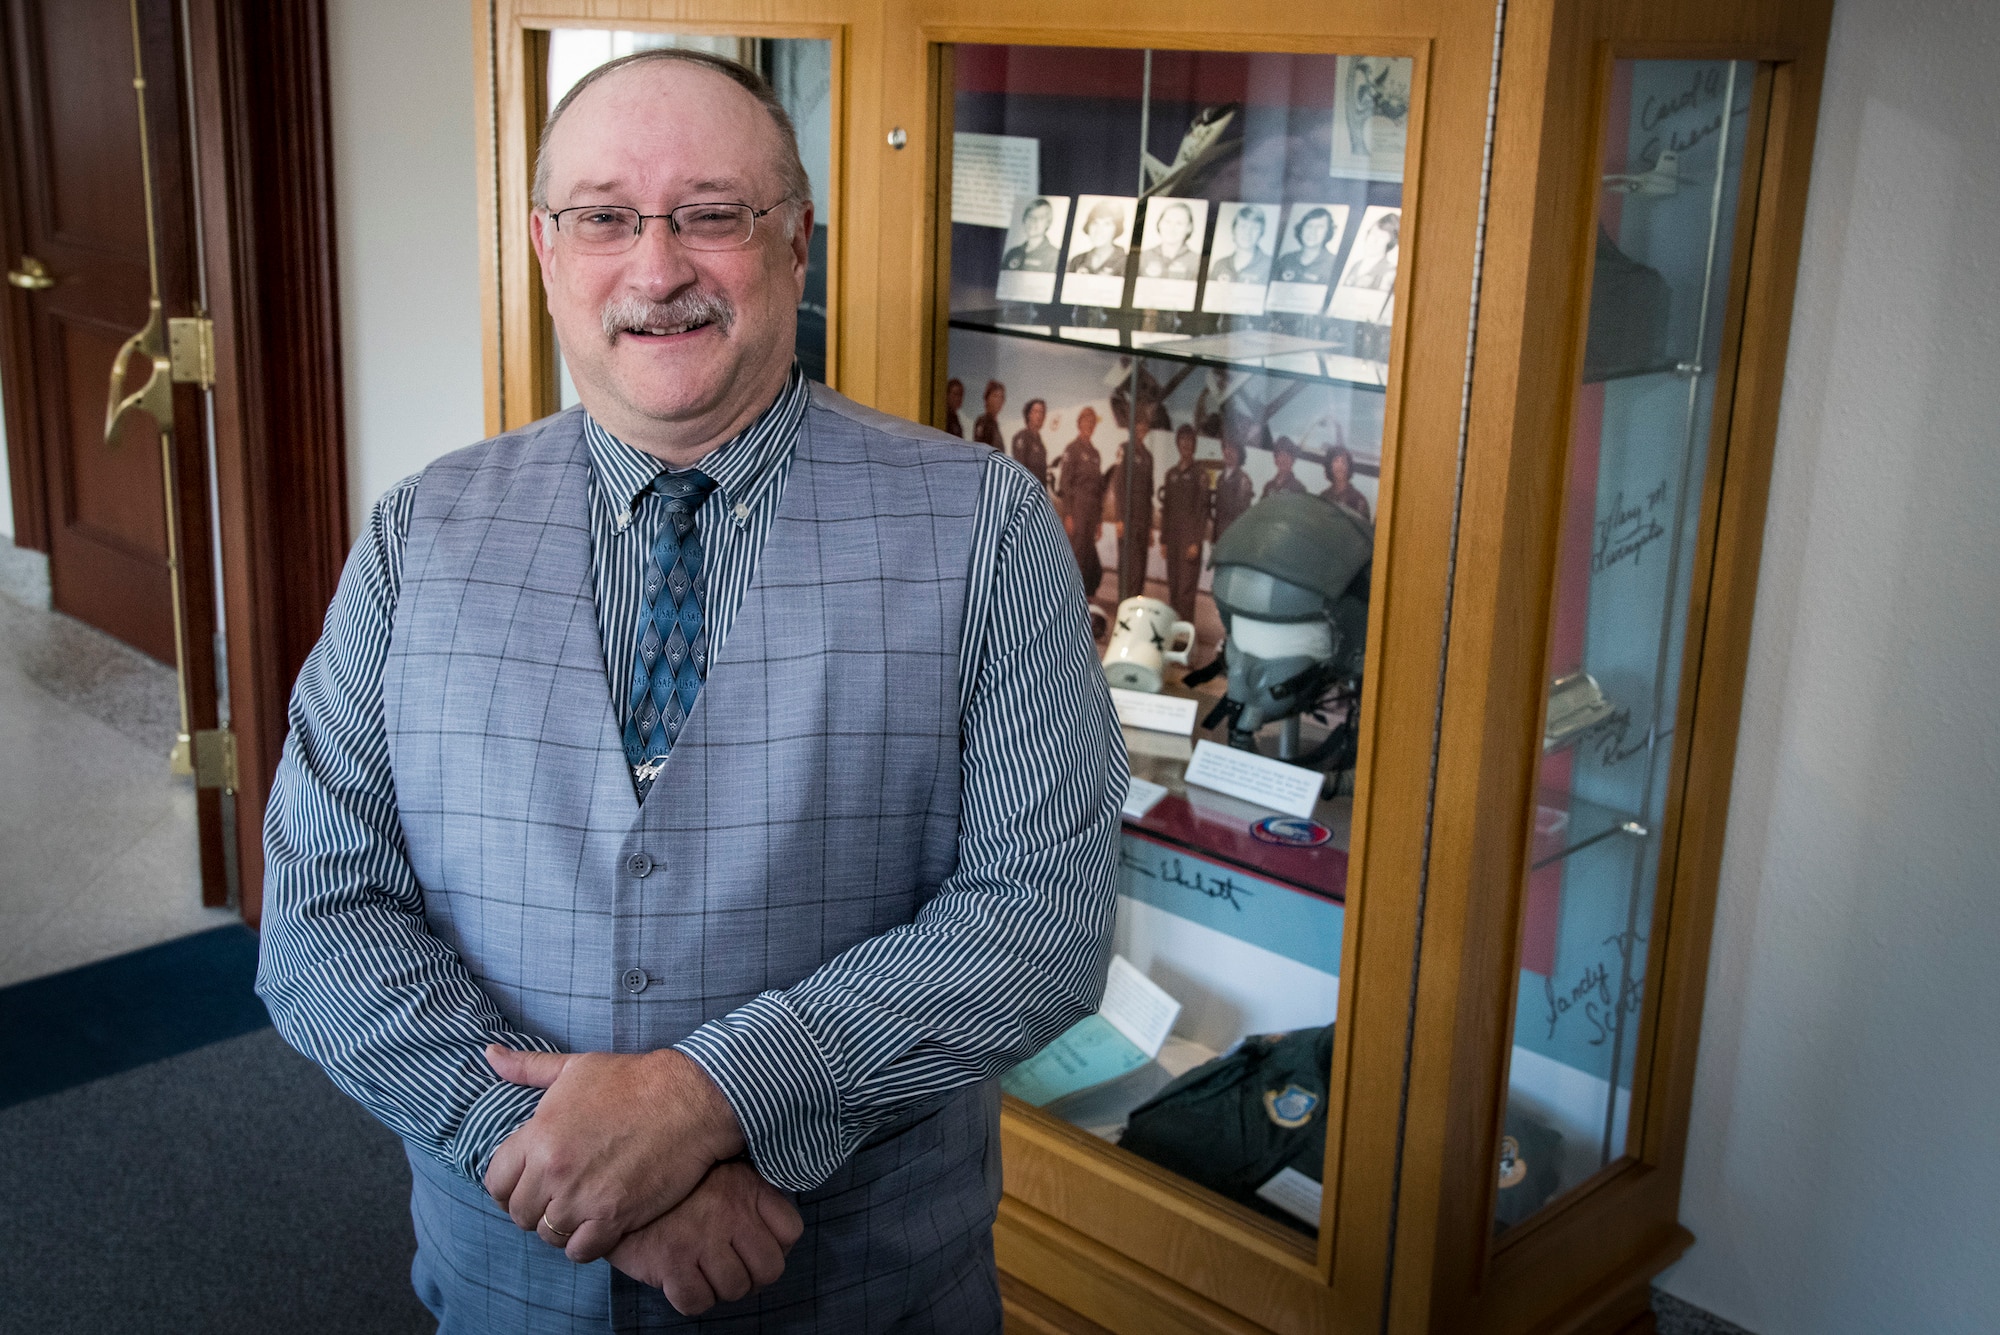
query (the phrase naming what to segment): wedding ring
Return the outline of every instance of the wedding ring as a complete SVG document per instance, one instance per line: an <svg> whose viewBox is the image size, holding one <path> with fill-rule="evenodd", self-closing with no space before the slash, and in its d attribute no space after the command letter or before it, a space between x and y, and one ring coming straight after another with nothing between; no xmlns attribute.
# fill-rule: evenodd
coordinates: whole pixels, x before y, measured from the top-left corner
<svg viewBox="0 0 2000 1335"><path fill-rule="evenodd" d="M541 1226L559 1238L565 1243L573 1236L573 1232L566 1232L555 1227L549 1219L545 1212L540 1222Z"/></svg>

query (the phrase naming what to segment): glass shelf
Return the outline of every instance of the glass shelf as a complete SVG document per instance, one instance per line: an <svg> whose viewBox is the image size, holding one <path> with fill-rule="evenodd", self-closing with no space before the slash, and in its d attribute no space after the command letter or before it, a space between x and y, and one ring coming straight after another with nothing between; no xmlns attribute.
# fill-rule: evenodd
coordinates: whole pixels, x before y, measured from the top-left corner
<svg viewBox="0 0 2000 1335"><path fill-rule="evenodd" d="M1530 870L1538 871L1615 835L1622 834L1643 839L1649 832L1645 825L1629 814L1574 794L1544 788L1538 792Z"/></svg>
<svg viewBox="0 0 2000 1335"><path fill-rule="evenodd" d="M952 328L1074 347L1133 352L1155 360L1199 367L1254 372L1278 378L1340 385L1375 392L1386 391L1387 364L1341 353L1342 338L1318 338L1275 330L1248 329L1202 333L1165 332L1145 329L1139 312L1091 312L1110 318L1103 326L1064 325L1002 319L1004 312L985 310L954 313L949 322ZM1232 353L1229 340L1244 350Z"/></svg>

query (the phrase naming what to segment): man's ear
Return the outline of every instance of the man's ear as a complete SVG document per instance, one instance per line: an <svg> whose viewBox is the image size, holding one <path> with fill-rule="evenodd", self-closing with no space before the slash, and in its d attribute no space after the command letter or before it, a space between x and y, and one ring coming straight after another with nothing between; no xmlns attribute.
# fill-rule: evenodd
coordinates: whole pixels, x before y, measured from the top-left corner
<svg viewBox="0 0 2000 1335"><path fill-rule="evenodd" d="M812 201L808 198L797 205L797 220L792 229L790 246L793 256L794 277L803 297L805 275L809 264L810 241L815 221Z"/></svg>
<svg viewBox="0 0 2000 1335"><path fill-rule="evenodd" d="M530 238L542 273L545 289L551 286L550 266L552 261L552 247L553 237L549 233L551 229L548 217L540 208L531 209L529 221Z"/></svg>

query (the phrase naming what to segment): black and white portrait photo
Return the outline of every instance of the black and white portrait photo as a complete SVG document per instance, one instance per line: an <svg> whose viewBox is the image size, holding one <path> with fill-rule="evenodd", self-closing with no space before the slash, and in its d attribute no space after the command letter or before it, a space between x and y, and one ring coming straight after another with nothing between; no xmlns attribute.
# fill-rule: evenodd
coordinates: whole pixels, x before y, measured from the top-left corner
<svg viewBox="0 0 2000 1335"><path fill-rule="evenodd" d="M1114 308L1122 305L1130 255L1130 237L1137 206L1137 198L1082 195L1077 197L1068 250L1069 255L1060 299L1068 304Z"/></svg>
<svg viewBox="0 0 2000 1335"><path fill-rule="evenodd" d="M1279 209L1277 205L1248 202L1226 202L1219 204L1217 228L1200 308L1206 312L1253 315L1263 314L1277 238Z"/></svg>
<svg viewBox="0 0 2000 1335"><path fill-rule="evenodd" d="M1328 291L1335 277L1336 256L1344 236L1348 209L1346 205L1314 203L1294 203L1287 209L1266 300L1267 310L1318 315L1326 305Z"/></svg>
<svg viewBox="0 0 2000 1335"><path fill-rule="evenodd" d="M1371 180L1399 181L1403 178L1414 62L1406 57L1361 57L1340 57L1336 77L1338 88L1334 117L1330 175Z"/></svg>
<svg viewBox="0 0 2000 1335"><path fill-rule="evenodd" d="M1004 243L996 294L998 300L1042 304L1054 301L1063 231L1070 210L1070 197L1037 195L1024 198L1014 211Z"/></svg>
<svg viewBox="0 0 2000 1335"><path fill-rule="evenodd" d="M1209 204L1207 200L1154 197L1147 200L1140 252L1136 261L1137 276L1133 304L1140 309L1188 311L1194 310Z"/></svg>
<svg viewBox="0 0 2000 1335"><path fill-rule="evenodd" d="M1355 241L1327 312L1339 318L1374 324L1389 324L1393 314L1393 301L1399 253L1401 210L1398 206L1370 206L1363 214Z"/></svg>

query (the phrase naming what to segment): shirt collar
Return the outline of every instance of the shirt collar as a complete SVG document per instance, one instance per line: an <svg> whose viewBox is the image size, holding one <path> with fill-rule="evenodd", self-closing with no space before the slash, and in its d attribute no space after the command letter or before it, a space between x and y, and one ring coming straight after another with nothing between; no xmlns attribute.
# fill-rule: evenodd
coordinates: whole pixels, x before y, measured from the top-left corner
<svg viewBox="0 0 2000 1335"><path fill-rule="evenodd" d="M780 477L797 439L809 398L808 382L795 361L785 385L769 408L741 433L703 458L696 466L714 481L727 513L738 526L745 525L758 498ZM668 467L663 461L618 439L585 411L585 432L598 493L614 527L622 531L631 521L639 498Z"/></svg>

